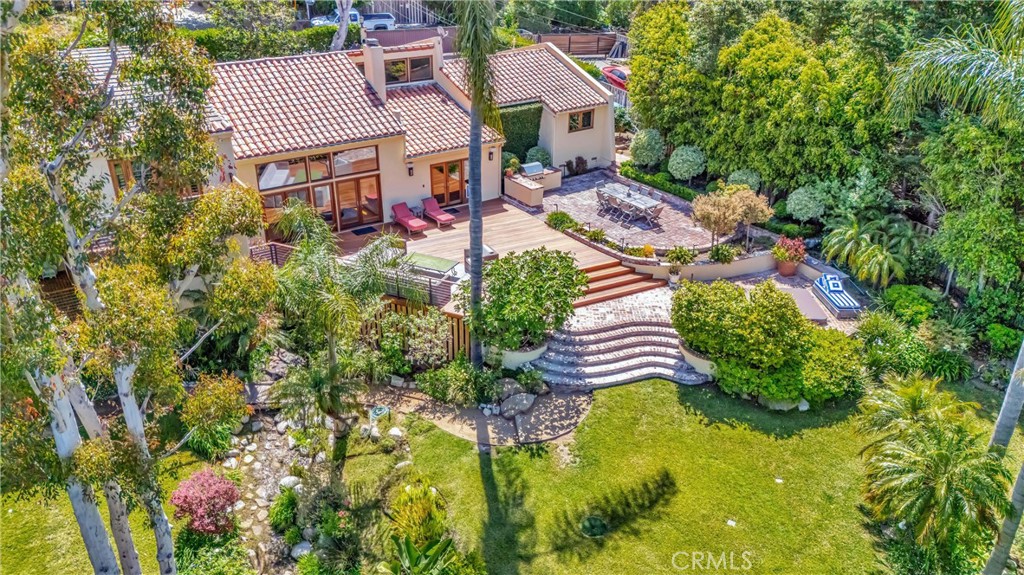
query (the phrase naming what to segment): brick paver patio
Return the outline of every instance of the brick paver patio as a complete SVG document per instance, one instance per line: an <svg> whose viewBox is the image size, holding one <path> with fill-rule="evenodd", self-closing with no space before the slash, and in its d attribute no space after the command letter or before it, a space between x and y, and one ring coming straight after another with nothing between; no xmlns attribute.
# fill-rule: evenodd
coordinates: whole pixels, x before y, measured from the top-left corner
<svg viewBox="0 0 1024 575"><path fill-rule="evenodd" d="M639 219L628 222L613 219L610 215L600 214L596 190L601 185L615 181L609 173L602 170L563 180L563 184L559 189L546 193L544 197L544 212L539 217L546 217L546 212L565 211L580 223L605 230L608 238L632 246L652 245L660 251L679 246L701 249L710 248L711 234L696 224L689 216L692 212L689 202L663 192L663 201L667 208L661 213L660 223L652 226Z"/></svg>

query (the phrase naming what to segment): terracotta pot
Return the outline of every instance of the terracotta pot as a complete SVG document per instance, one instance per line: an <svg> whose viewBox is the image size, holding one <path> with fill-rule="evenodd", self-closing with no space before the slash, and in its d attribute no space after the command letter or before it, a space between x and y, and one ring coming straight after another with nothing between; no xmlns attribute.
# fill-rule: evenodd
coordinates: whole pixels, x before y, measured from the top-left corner
<svg viewBox="0 0 1024 575"><path fill-rule="evenodd" d="M783 261L777 261L777 270L781 276L788 277L796 275L799 262Z"/></svg>

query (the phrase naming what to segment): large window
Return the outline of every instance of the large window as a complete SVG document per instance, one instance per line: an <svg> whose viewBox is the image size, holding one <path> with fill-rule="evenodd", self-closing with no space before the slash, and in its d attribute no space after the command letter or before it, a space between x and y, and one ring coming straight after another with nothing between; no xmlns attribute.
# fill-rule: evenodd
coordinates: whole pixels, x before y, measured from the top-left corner
<svg viewBox="0 0 1024 575"><path fill-rule="evenodd" d="M310 181L316 181L328 179L331 177L330 159L328 154L321 154L319 155L309 156L308 160L309 164Z"/></svg>
<svg viewBox="0 0 1024 575"><path fill-rule="evenodd" d="M368 147L360 148L338 152L334 153L334 158L333 162L334 170L334 175L337 177L364 172L378 170L377 153L376 145Z"/></svg>
<svg viewBox="0 0 1024 575"><path fill-rule="evenodd" d="M432 80L433 76L432 58L428 56L424 57L392 60L385 62L385 78L387 84L396 84L401 83Z"/></svg>
<svg viewBox="0 0 1024 575"><path fill-rule="evenodd" d="M300 157L261 165L257 166L258 178L258 186L260 190L265 190L306 183L308 179L305 158Z"/></svg>
<svg viewBox="0 0 1024 575"><path fill-rule="evenodd" d="M576 112L569 114L569 132L574 132L589 129L593 127L593 110L588 110L586 111Z"/></svg>

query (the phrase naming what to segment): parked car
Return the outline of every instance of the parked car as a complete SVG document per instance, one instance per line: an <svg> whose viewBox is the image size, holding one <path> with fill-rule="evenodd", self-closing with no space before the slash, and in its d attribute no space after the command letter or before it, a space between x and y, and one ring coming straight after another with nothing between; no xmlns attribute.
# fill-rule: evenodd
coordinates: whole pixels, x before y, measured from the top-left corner
<svg viewBox="0 0 1024 575"><path fill-rule="evenodd" d="M370 13L362 15L362 25L365 30L391 30L396 29L396 19L391 13Z"/></svg>
<svg viewBox="0 0 1024 575"><path fill-rule="evenodd" d="M627 90L628 81L630 73L630 68L623 66L605 66L601 71L605 79L611 84L623 90Z"/></svg>
<svg viewBox="0 0 1024 575"><path fill-rule="evenodd" d="M336 8L331 15L325 16L318 16L311 19L310 22L312 26L338 25L341 22ZM349 11L349 24L360 24L360 14L355 10L353 9Z"/></svg>

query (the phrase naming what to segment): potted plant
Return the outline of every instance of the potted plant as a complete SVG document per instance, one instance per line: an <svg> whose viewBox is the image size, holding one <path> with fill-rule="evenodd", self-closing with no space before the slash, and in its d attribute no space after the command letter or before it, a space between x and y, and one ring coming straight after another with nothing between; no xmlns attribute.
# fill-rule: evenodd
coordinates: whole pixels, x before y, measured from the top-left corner
<svg viewBox="0 0 1024 575"><path fill-rule="evenodd" d="M505 175L509 177L513 175L518 171L520 167L520 161L514 157L509 160L505 171Z"/></svg>
<svg viewBox="0 0 1024 575"><path fill-rule="evenodd" d="M792 276L796 274L798 266L806 257L806 252L804 242L802 238L796 238L792 239L781 236L772 249L773 256L777 262L777 268L780 275L786 277Z"/></svg>
<svg viewBox="0 0 1024 575"><path fill-rule="evenodd" d="M669 267L669 282L670 286L674 287L678 284L681 274L683 268L682 264L676 262L672 262Z"/></svg>

